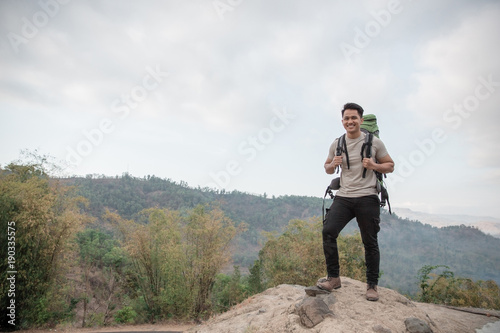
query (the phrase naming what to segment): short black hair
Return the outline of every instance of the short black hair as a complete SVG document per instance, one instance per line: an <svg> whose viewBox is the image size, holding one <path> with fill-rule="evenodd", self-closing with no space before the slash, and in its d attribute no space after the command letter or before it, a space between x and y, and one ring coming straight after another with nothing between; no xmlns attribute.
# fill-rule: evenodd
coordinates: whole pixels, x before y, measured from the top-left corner
<svg viewBox="0 0 500 333"><path fill-rule="evenodd" d="M359 105L355 103L346 103L341 111L342 117L344 116L344 111L348 109L355 110L357 110L360 117L361 119L363 116L363 112L364 112L363 108Z"/></svg>

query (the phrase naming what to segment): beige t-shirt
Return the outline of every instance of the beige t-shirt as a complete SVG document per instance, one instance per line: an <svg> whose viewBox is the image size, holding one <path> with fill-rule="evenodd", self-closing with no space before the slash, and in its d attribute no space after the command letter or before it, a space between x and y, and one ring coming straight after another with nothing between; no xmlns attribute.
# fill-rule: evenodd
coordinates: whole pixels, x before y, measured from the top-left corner
<svg viewBox="0 0 500 333"><path fill-rule="evenodd" d="M359 197L378 194L376 187L376 177L373 170L367 170L365 179L362 177L363 173L363 168L361 158L361 148L364 142L366 134L362 131L361 134L357 139L350 139L346 136L345 136L349 160L350 168L347 167L347 160L345 152L342 153L343 159L341 167L342 169L340 177L340 188L335 195L346 197ZM372 158L380 159L389 154L383 142L378 138L373 135L372 146ZM335 155L337 146L338 138L337 138L330 147L328 158L333 159Z"/></svg>

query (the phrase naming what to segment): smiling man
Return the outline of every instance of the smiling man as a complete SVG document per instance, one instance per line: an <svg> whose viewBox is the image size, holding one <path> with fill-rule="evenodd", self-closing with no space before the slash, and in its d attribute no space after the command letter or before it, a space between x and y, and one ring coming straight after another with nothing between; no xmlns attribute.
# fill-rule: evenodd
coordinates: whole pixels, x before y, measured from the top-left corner
<svg viewBox="0 0 500 333"><path fill-rule="evenodd" d="M376 175L371 170L386 174L394 171L394 163L382 141L373 135L371 153L372 158L362 158L361 152L366 134L361 131L360 127L363 121L363 108L356 103L347 103L342 110L342 123L346 131L341 147L341 154L336 156L339 138L332 143L324 167L327 174L333 174L337 167L341 166L340 185L330 209L325 218L323 229L323 247L328 277L318 280L317 286L322 289L330 291L341 287L339 257L337 245L337 237L350 220L356 218L360 231L365 250L367 288L366 299L372 301L377 301L379 297L377 289L379 273L380 257L377 234L380 230L380 201L378 196ZM363 175L363 169L369 170Z"/></svg>

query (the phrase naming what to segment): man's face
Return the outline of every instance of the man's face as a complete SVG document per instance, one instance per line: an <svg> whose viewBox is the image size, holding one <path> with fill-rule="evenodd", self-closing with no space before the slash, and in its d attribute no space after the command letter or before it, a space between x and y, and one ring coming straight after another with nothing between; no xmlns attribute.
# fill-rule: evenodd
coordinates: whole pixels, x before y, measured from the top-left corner
<svg viewBox="0 0 500 333"><path fill-rule="evenodd" d="M354 134L360 131L360 126L363 121L360 117L357 110L347 109L344 112L344 117L343 115L342 123L348 134L350 134L348 133Z"/></svg>

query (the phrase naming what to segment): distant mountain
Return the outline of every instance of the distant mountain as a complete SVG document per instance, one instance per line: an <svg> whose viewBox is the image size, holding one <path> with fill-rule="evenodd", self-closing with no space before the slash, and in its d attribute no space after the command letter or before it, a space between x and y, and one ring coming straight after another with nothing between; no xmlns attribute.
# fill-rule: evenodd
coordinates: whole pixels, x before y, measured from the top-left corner
<svg viewBox="0 0 500 333"><path fill-rule="evenodd" d="M407 208L394 208L395 214L400 217L419 222L440 228L448 226L455 226L464 225L478 228L480 230L486 234L492 235L497 238L500 238L500 219L497 218L480 216L440 214L432 214L414 211Z"/></svg>

